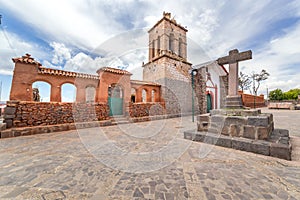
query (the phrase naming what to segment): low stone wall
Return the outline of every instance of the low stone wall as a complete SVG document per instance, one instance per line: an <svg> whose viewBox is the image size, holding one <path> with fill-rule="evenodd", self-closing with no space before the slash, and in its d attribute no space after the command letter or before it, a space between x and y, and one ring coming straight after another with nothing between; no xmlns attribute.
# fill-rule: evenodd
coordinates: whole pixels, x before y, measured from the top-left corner
<svg viewBox="0 0 300 200"><path fill-rule="evenodd" d="M165 108L165 104L162 102L158 103L130 103L129 108L129 114L131 118L142 117L160 115L164 115L166 111Z"/></svg>
<svg viewBox="0 0 300 200"><path fill-rule="evenodd" d="M255 108L263 107L267 106L265 104L264 96L262 95L258 96L247 94L240 93L242 96L242 101L244 106L246 107Z"/></svg>
<svg viewBox="0 0 300 200"><path fill-rule="evenodd" d="M297 109L294 107L296 107L294 103L290 102L270 102L268 106L269 109L288 109L292 110Z"/></svg>
<svg viewBox="0 0 300 200"><path fill-rule="evenodd" d="M78 122L99 121L109 119L109 109L108 105L104 104L96 103L68 103L46 102L37 102L15 101L8 101L5 110L4 118L8 128L15 127L40 126L61 124Z"/></svg>

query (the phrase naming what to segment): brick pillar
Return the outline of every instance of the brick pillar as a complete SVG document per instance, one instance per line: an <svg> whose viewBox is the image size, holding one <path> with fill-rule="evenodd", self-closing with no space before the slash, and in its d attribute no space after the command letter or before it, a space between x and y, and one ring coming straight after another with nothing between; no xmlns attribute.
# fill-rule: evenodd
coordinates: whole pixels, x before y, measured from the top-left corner
<svg viewBox="0 0 300 200"><path fill-rule="evenodd" d="M137 88L136 91L136 103L141 102L142 102L142 88Z"/></svg>
<svg viewBox="0 0 300 200"><path fill-rule="evenodd" d="M78 86L76 92L76 102L85 102L86 100L86 92L85 87L82 87Z"/></svg>
<svg viewBox="0 0 300 200"><path fill-rule="evenodd" d="M146 92L146 102L152 102L151 96L152 98L151 91L153 90L149 90L149 88Z"/></svg>
<svg viewBox="0 0 300 200"><path fill-rule="evenodd" d="M51 92L50 101L53 102L61 102L61 86L53 85L51 85Z"/></svg>

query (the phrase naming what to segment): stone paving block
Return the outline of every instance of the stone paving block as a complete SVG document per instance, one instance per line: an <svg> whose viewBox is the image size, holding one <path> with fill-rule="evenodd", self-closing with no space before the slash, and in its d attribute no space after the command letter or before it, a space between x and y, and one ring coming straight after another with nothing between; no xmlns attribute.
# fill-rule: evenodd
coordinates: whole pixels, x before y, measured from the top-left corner
<svg viewBox="0 0 300 200"><path fill-rule="evenodd" d="M254 153L260 154L268 156L270 155L270 144L269 142L256 140L252 142L250 151Z"/></svg>
<svg viewBox="0 0 300 200"><path fill-rule="evenodd" d="M290 160L291 160L291 150L292 150L290 145L286 145L278 143L272 143L270 146L270 156L271 156L283 159Z"/></svg>
<svg viewBox="0 0 300 200"><path fill-rule="evenodd" d="M4 109L4 113L8 115L14 115L16 111L16 107L5 107Z"/></svg>
<svg viewBox="0 0 300 200"><path fill-rule="evenodd" d="M243 127L243 134L242 136L246 138L253 139L257 138L255 136L256 130L254 126L246 125L244 126Z"/></svg>
<svg viewBox="0 0 300 200"><path fill-rule="evenodd" d="M3 130L5 131L1 131L1 138L6 138L13 137L13 134L11 130Z"/></svg>
<svg viewBox="0 0 300 200"><path fill-rule="evenodd" d="M256 126L257 128L257 126L268 127L269 125L269 121L268 116L249 116L248 119L248 125Z"/></svg>
<svg viewBox="0 0 300 200"><path fill-rule="evenodd" d="M235 149L239 150L246 151L250 152L251 150L251 144L252 140L244 138L232 138L232 148Z"/></svg>
<svg viewBox="0 0 300 200"><path fill-rule="evenodd" d="M244 110L241 112L241 116L245 117L250 116L256 116L260 113L258 113L258 110L251 109L253 110Z"/></svg>
<svg viewBox="0 0 300 200"><path fill-rule="evenodd" d="M268 127L257 127L257 139L261 140L265 140L269 138L270 132L270 128Z"/></svg>
<svg viewBox="0 0 300 200"><path fill-rule="evenodd" d="M227 136L219 135L218 138L216 145L228 148L231 148L232 146L232 141L231 137Z"/></svg>
<svg viewBox="0 0 300 200"><path fill-rule="evenodd" d="M197 117L197 121L209 121L210 115L210 113L208 113L206 114L198 115Z"/></svg>
<svg viewBox="0 0 300 200"><path fill-rule="evenodd" d="M289 131L285 129L274 129L273 134L276 135L280 136L281 137L288 137L289 135Z"/></svg>
<svg viewBox="0 0 300 200"><path fill-rule="evenodd" d="M209 144L216 145L218 141L219 135L212 133L207 133L204 138L203 142Z"/></svg>

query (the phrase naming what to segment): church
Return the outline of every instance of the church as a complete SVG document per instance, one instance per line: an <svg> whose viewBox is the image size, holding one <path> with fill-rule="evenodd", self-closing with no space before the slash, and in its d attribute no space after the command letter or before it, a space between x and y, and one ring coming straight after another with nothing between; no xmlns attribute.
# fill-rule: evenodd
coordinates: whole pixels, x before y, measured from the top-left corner
<svg viewBox="0 0 300 200"><path fill-rule="evenodd" d="M217 109L223 107L225 98L227 94L228 82L228 74L224 67L213 61L207 63L194 65L188 60L187 54L187 29L178 23L171 17L171 13L164 12L162 18L148 31L149 37L148 47L149 51L148 61L143 64L143 80L131 80L131 73L127 71L110 67L103 67L96 71L98 75L94 75L48 68L44 67L28 54L19 58L12 58L15 65L10 96L10 100L25 101L33 101L38 99L33 95L37 92L31 87L35 81L43 81L48 83L51 87L50 102L61 102L61 89L63 84L68 83L74 84L76 88L76 102L89 102L102 103L109 106L109 115L119 115L132 117L159 114L150 112L152 106L158 104L164 109L163 115L178 116L191 113L193 110L197 113L205 113L212 109ZM145 111L134 114L138 109ZM148 106L141 107L142 103Z"/></svg>

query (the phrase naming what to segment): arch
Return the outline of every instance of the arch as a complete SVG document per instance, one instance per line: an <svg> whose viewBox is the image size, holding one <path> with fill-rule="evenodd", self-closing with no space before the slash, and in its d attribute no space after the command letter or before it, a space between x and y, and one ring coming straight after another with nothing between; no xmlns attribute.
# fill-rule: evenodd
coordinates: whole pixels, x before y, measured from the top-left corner
<svg viewBox="0 0 300 200"><path fill-rule="evenodd" d="M146 89L142 89L142 102L145 102L143 103L147 102L147 90Z"/></svg>
<svg viewBox="0 0 300 200"><path fill-rule="evenodd" d="M169 50L173 52L174 52L174 34L172 33L170 33L169 40Z"/></svg>
<svg viewBox="0 0 300 200"><path fill-rule="evenodd" d="M136 89L135 88L131 88L131 102L134 103L136 102Z"/></svg>
<svg viewBox="0 0 300 200"><path fill-rule="evenodd" d="M157 49L158 57L160 55L161 45L160 43L162 42L160 42L161 38L162 37L158 36L157 41Z"/></svg>
<svg viewBox="0 0 300 200"><path fill-rule="evenodd" d="M110 110L110 116L117 115L122 115L123 113L123 111L124 91L121 85L116 84L112 84L112 85L108 87L108 102Z"/></svg>
<svg viewBox="0 0 300 200"><path fill-rule="evenodd" d="M75 85L70 83L63 83L61 86L61 98L62 102L75 102L76 100L76 93L77 89Z"/></svg>
<svg viewBox="0 0 300 200"><path fill-rule="evenodd" d="M119 98L123 98L123 91L124 91L121 85L116 84L112 84L112 85L108 87L108 96L110 97Z"/></svg>
<svg viewBox="0 0 300 200"><path fill-rule="evenodd" d="M32 90L33 92L32 97L32 101L43 102L50 102L51 90L51 84L45 81L36 81L32 83Z"/></svg>
<svg viewBox="0 0 300 200"><path fill-rule="evenodd" d="M155 102L156 98L155 99L156 95L156 92L153 88L151 91L151 102Z"/></svg>
<svg viewBox="0 0 300 200"><path fill-rule="evenodd" d="M86 96L86 102L95 102L96 90L97 89L93 86L90 85L85 88Z"/></svg>

